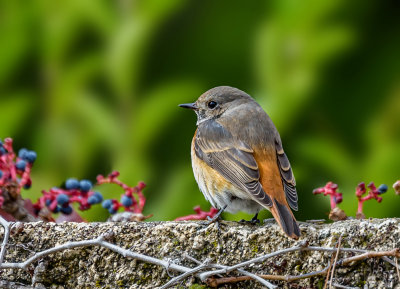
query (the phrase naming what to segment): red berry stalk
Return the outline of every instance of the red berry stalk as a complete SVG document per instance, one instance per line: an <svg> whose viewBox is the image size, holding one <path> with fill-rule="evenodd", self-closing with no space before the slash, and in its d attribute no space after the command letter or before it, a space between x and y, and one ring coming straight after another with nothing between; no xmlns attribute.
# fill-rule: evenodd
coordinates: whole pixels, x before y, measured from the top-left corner
<svg viewBox="0 0 400 289"><path fill-rule="evenodd" d="M331 210L335 208L337 204L341 203L343 199L342 194L342 193L337 192L338 186L338 185L332 182L328 182L324 187L321 187L313 190L313 194L319 194L323 193L324 196L328 195L330 196L330 200Z"/></svg>
<svg viewBox="0 0 400 289"><path fill-rule="evenodd" d="M18 156L15 155L13 148L13 140L10 138L6 138L4 141L4 145L0 140L0 194L1 192L1 188L8 184L17 184L17 193L19 194L22 188L29 188L31 185L31 180L30 175L33 164L36 159L36 153L33 151L29 151L25 149L20 149ZM0 195L0 206L4 200Z"/></svg>
<svg viewBox="0 0 400 289"><path fill-rule="evenodd" d="M200 206L197 206L192 209L197 213L195 214L189 215L181 217L176 218L175 221L194 220L206 220L208 216L209 217L212 218L218 213L218 209L211 207L209 212L203 211L201 210Z"/></svg>
<svg viewBox="0 0 400 289"><path fill-rule="evenodd" d="M34 216L32 205L30 201L22 199L21 194L20 195L22 188L28 189L32 184L30 176L32 167L37 157L35 151L29 151L26 149L20 149L17 156L13 149L13 140L10 138L6 138L3 143L0 139L0 214L4 216L7 220L35 221L37 220Z"/></svg>
<svg viewBox="0 0 400 289"><path fill-rule="evenodd" d="M357 185L355 193L358 199L358 207L356 217L360 219L366 218L363 212L363 206L364 202L373 199L377 200L378 203L382 202L382 197L378 196L386 192L388 189L387 185L383 184L378 187L380 188L376 188L375 184L372 182L368 185L369 191L368 195L367 195L363 197L363 195L367 192L366 187L364 182L361 182L361 183Z"/></svg>
<svg viewBox="0 0 400 289"><path fill-rule="evenodd" d="M132 212L138 214L142 214L146 201L146 199L141 191L147 186L143 182L139 182L137 186L133 187L130 187L117 179L120 174L118 171L114 171L106 177L99 175L97 177L97 185L106 184L115 184L121 187L125 192L121 197L121 201L120 202L114 199L110 199L106 200L102 204L104 208L108 209L111 214L115 214L121 206L126 210L124 211Z"/></svg>

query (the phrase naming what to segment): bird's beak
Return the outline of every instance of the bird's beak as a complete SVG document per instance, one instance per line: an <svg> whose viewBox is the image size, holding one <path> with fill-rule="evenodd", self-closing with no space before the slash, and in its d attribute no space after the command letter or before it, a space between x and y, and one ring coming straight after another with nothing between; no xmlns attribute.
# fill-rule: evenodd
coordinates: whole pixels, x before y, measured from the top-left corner
<svg viewBox="0 0 400 289"><path fill-rule="evenodd" d="M197 107L196 103L188 103L184 104L179 104L179 108L180 107L189 109L196 110L198 109L198 105Z"/></svg>

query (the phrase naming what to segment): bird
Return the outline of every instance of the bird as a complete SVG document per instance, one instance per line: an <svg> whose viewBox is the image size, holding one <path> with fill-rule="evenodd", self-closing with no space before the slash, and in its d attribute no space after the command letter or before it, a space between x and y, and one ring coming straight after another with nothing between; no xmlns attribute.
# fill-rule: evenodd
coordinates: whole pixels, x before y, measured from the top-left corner
<svg viewBox="0 0 400 289"><path fill-rule="evenodd" d="M257 221L258 213L263 209L269 210L285 234L291 238L296 239L300 238L300 229L291 209L298 211L298 199L295 179L287 156L284 151L279 133L269 116L253 98L242 90L228 86L218 86L205 92L193 103L179 104L180 107L194 110L197 116L196 129L191 145L191 159L194 176L200 190L213 207L233 214L239 211L255 214L252 221Z"/></svg>

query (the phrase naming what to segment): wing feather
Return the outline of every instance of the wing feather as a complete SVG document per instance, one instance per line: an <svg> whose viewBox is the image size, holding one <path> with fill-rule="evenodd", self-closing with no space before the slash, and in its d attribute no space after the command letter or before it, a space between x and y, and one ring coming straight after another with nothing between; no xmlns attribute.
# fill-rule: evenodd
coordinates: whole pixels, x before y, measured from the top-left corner
<svg viewBox="0 0 400 289"><path fill-rule="evenodd" d="M290 163L284 151L280 140L275 139L275 146L279 167L281 177L284 188L285 193L288 203L293 210L298 210L298 198L296 188L296 182L291 168Z"/></svg>
<svg viewBox="0 0 400 289"><path fill-rule="evenodd" d="M248 192L259 202L269 207L273 205L272 201L269 196L265 193L259 181L260 175L257 163L253 155L253 150L245 143L236 139L221 125L214 120L210 120L199 125L195 141L195 151L196 155L210 166L216 170L229 181L237 187Z"/></svg>

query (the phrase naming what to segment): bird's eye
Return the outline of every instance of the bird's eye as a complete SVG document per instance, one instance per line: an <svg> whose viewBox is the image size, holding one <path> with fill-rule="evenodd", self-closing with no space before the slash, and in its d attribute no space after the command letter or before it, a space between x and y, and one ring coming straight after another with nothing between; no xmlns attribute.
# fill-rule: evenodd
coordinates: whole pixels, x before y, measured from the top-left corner
<svg viewBox="0 0 400 289"><path fill-rule="evenodd" d="M209 101L211 102L208 102L207 106L209 107L207 108L213 109L217 106L217 102L213 101Z"/></svg>

